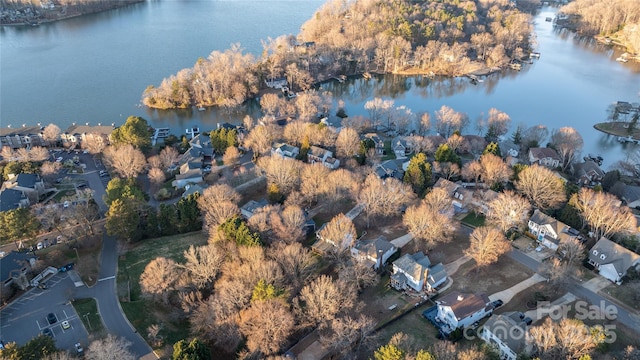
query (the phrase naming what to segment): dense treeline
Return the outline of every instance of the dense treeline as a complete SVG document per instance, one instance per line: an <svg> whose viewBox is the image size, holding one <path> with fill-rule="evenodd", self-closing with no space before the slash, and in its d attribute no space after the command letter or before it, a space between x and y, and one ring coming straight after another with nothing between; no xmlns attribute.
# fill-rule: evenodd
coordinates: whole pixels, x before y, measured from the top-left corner
<svg viewBox="0 0 640 360"><path fill-rule="evenodd" d="M141 2L144 0L58 0L54 1L50 0L0 0L0 24L32 24L40 22L52 21L121 7L134 3Z"/></svg>
<svg viewBox="0 0 640 360"><path fill-rule="evenodd" d="M613 0L604 2L596 0L576 0L565 6L560 10L567 15L574 15L571 20L575 23L579 32L589 36L598 35L611 36L617 39L630 51L637 54L640 53L640 2L636 0Z"/></svg>
<svg viewBox="0 0 640 360"><path fill-rule="evenodd" d="M418 73L457 76L482 68L504 66L512 60L526 56L530 46L531 23L530 16L519 11L507 0L478 0L472 1L442 0L426 2L368 0L355 2L329 1L305 24L299 37L285 36L263 42L263 55L258 59L243 53L238 44L223 52L213 51L207 59L201 58L192 68L184 69L164 80L158 87L150 86L145 90L142 100L145 105L159 109L213 106L236 107L247 99L256 95L265 80L285 77L292 91L308 90L313 83L340 74L351 74L367 72L390 73Z"/></svg>

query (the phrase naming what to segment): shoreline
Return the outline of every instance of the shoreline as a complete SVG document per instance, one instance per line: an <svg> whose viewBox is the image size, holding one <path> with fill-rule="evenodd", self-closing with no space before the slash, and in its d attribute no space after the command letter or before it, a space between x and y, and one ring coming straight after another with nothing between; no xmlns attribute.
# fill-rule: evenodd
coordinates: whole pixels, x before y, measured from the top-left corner
<svg viewBox="0 0 640 360"><path fill-rule="evenodd" d="M623 124L628 124L625 122L602 122L602 123L593 124L593 128L597 130L606 134L625 138L629 138L636 141L640 141L640 129L635 129L631 135L628 131L628 129L623 127Z"/></svg>

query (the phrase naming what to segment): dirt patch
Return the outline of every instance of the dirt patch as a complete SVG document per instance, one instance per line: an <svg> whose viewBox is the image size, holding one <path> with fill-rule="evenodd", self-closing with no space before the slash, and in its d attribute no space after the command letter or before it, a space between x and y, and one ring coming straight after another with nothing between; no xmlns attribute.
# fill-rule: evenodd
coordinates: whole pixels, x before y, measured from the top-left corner
<svg viewBox="0 0 640 360"><path fill-rule="evenodd" d="M407 233L407 229L402 223L402 218L401 216L380 219L376 219L374 223L372 220L370 228L366 228L366 220L364 214L360 214L355 220L354 224L357 229L363 229L362 233L366 232L363 238L366 239L374 239L379 236L383 236L390 241Z"/></svg>
<svg viewBox="0 0 640 360"><path fill-rule="evenodd" d="M502 257L498 262L478 271L476 268L475 261L472 260L462 265L453 277L453 284L450 291L454 290L471 293L482 292L490 295L508 288L532 276L533 272L507 257Z"/></svg>
<svg viewBox="0 0 640 360"><path fill-rule="evenodd" d="M635 310L640 310L640 281L636 280L637 281L630 281L626 282L621 285L617 285L613 284L604 289L602 291L631 308Z"/></svg>

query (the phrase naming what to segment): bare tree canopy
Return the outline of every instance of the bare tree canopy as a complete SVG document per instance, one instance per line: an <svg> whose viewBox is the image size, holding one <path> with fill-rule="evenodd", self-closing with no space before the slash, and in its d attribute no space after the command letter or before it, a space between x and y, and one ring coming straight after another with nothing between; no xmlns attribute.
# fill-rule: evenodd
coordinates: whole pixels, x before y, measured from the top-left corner
<svg viewBox="0 0 640 360"><path fill-rule="evenodd" d="M325 241L332 243L340 249L343 250L350 247L355 243L357 235L355 228L351 219L341 213L335 216L332 220L328 222L324 228L319 231L319 236Z"/></svg>
<svg viewBox="0 0 640 360"><path fill-rule="evenodd" d="M101 154L108 144L106 139L102 136L97 134L91 134L91 136L86 136L83 140L81 144L82 148L86 150L90 153L94 155Z"/></svg>
<svg viewBox="0 0 640 360"><path fill-rule="evenodd" d="M158 155L162 165L162 168L166 170L173 165L176 164L180 155L178 151L173 147L167 146L162 149Z"/></svg>
<svg viewBox="0 0 640 360"><path fill-rule="evenodd" d="M209 286L217 276L220 271L225 259L225 255L223 250L215 244L209 244L195 248L192 244L184 253L185 263L184 267L189 273L194 284L199 288L203 288Z"/></svg>
<svg viewBox="0 0 640 360"><path fill-rule="evenodd" d="M158 257L147 264L144 271L141 275L140 280L140 285L142 293L155 299L160 300L166 304L168 301L169 290L172 291L181 273L177 263L171 259L162 257Z"/></svg>
<svg viewBox="0 0 640 360"><path fill-rule="evenodd" d="M556 322L547 317L542 325L530 328L530 333L541 360L564 359L578 359L590 354L604 339L604 334L595 328L591 328L579 320L569 319L563 319L558 322Z"/></svg>
<svg viewBox="0 0 640 360"><path fill-rule="evenodd" d="M496 141L500 137L506 134L509 128L511 123L511 119L509 115L495 108L491 108L488 113L487 126L487 135L488 141Z"/></svg>
<svg viewBox="0 0 640 360"><path fill-rule="evenodd" d="M542 166L535 164L526 168L519 173L518 180L515 184L517 190L528 198L537 208L544 209L558 208L566 199L563 181L550 170Z"/></svg>
<svg viewBox="0 0 640 360"><path fill-rule="evenodd" d="M322 275L316 279L302 289L298 298L300 305L300 310L305 320L314 325L322 325L327 324L334 320L339 313L346 313L355 306L357 295L353 288L339 281L332 280L329 276Z"/></svg>
<svg viewBox="0 0 640 360"><path fill-rule="evenodd" d="M349 127L344 127L338 134L336 142L336 153L338 157L345 158L350 158L354 156L358 153L360 146L360 138L356 130Z"/></svg>
<svg viewBox="0 0 640 360"><path fill-rule="evenodd" d="M489 153L482 155L479 161L482 170L481 177L485 184L492 187L494 185L503 183L507 181L511 175L512 171L506 163L498 156Z"/></svg>
<svg viewBox="0 0 640 360"><path fill-rule="evenodd" d="M444 105L435 113L436 117L436 122L435 127L439 134L445 138L449 138L453 133L457 131L461 131L468 125L469 121L468 117L466 114L458 112L451 108L445 105Z"/></svg>
<svg viewBox="0 0 640 360"><path fill-rule="evenodd" d="M505 233L509 230L513 228L523 229L529 216L529 212L531 211L531 204L524 198L511 191L506 191L499 194L498 197L488 203L488 209L487 220Z"/></svg>
<svg viewBox="0 0 640 360"><path fill-rule="evenodd" d="M606 237L616 234L631 234L638 231L635 217L628 207L620 205L620 201L614 196L610 194L602 192L597 192L588 188L582 188L578 194L577 199L576 208L579 212L581 216L595 234L595 238Z"/></svg>
<svg viewBox="0 0 640 360"><path fill-rule="evenodd" d="M298 161L291 161L278 156L267 156L259 159L257 164L266 174L268 184L277 186L280 193L287 194L296 188L300 180L300 171L303 164Z"/></svg>
<svg viewBox="0 0 640 360"><path fill-rule="evenodd" d="M281 300L275 299L271 299L263 301L254 301L248 309L240 313L240 330L247 338L247 346L250 351L255 352L260 352L267 355L279 352L281 347L286 341L288 337L294 330L294 318L291 312Z"/></svg>
<svg viewBox="0 0 640 360"><path fill-rule="evenodd" d="M564 127L553 131L550 142L556 150L562 161L562 169L566 171L571 165L575 161L576 157L582 149L583 145L583 140L581 135L572 127Z"/></svg>
<svg viewBox="0 0 640 360"><path fill-rule="evenodd" d="M367 217L367 223L369 226L370 217L381 216L393 216L398 214L402 211L402 207L406 205L414 196L411 186L400 181L394 178L388 178L383 181L375 175L371 174L366 179L358 197L360 203L364 205L364 209Z"/></svg>
<svg viewBox="0 0 640 360"><path fill-rule="evenodd" d="M53 124L49 124L44 128L42 136L43 136L43 139L50 143L55 143L59 138L60 133L61 135L61 130L57 125Z"/></svg>
<svg viewBox="0 0 640 360"><path fill-rule="evenodd" d="M274 125L259 125L254 127L244 140L245 147L252 149L255 154L264 154L269 151L277 136L278 130Z"/></svg>
<svg viewBox="0 0 640 360"><path fill-rule="evenodd" d="M113 168L115 172L123 178L135 178L143 171L147 164L146 159L143 153L130 144L125 144L118 147L112 146L108 147L104 152L104 160L107 165Z"/></svg>
<svg viewBox="0 0 640 360"><path fill-rule="evenodd" d="M475 229L470 236L470 247L464 251L464 254L475 260L478 267L481 268L494 263L499 259L499 257L511 250L511 246L501 231L491 227L483 226Z"/></svg>
<svg viewBox="0 0 640 360"><path fill-rule="evenodd" d="M128 350L131 344L123 338L120 338L110 334L104 338L92 341L87 350L86 358L90 360L135 360L137 357Z"/></svg>
<svg viewBox="0 0 640 360"><path fill-rule="evenodd" d="M450 241L456 229L456 222L452 221L449 216L449 212L444 212L437 208L438 205L430 202L426 198L417 206L411 206L407 208L403 217L403 222L413 237L419 240L423 240L427 250L431 250L436 244ZM449 200L448 205L452 205Z"/></svg>

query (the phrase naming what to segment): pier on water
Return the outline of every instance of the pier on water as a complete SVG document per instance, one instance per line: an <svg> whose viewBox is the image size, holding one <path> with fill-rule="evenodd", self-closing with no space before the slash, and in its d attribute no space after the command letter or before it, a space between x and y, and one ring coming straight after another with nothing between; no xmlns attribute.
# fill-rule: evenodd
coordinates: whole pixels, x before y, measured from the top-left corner
<svg viewBox="0 0 640 360"><path fill-rule="evenodd" d="M168 128L156 128L152 137L152 145L156 145L158 140L159 139L163 139L168 137L170 133L170 129Z"/></svg>

